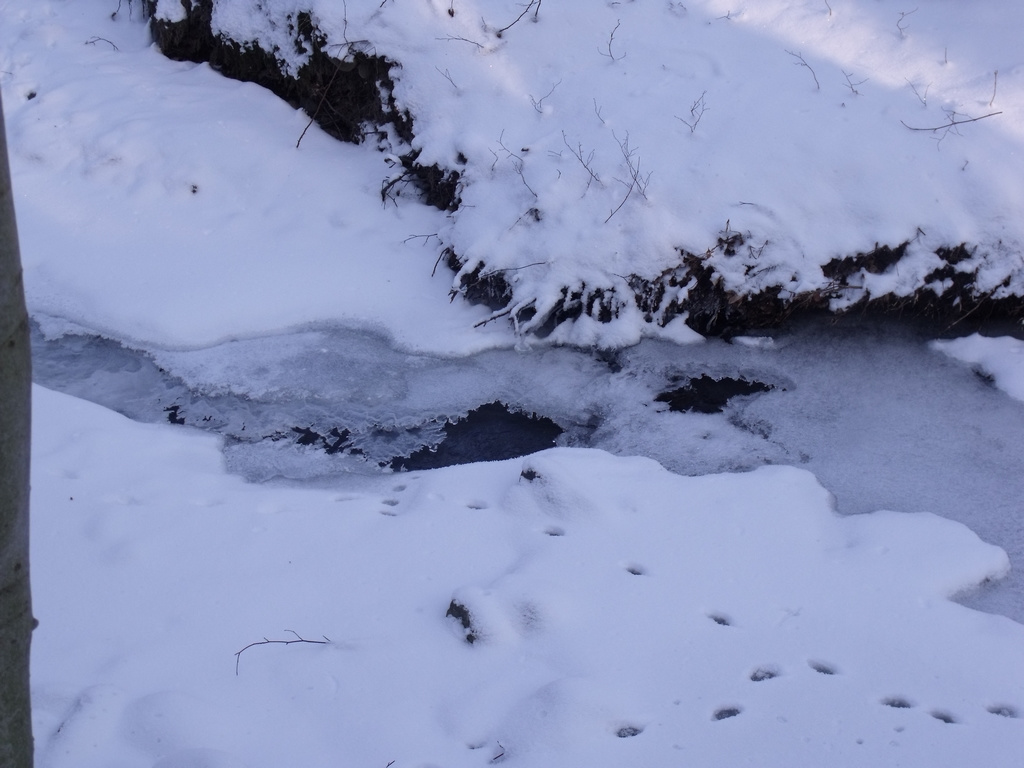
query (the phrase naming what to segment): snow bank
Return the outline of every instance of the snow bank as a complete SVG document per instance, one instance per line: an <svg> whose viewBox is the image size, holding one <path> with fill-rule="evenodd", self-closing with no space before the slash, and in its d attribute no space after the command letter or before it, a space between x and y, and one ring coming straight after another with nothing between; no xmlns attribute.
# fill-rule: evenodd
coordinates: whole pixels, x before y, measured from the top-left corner
<svg viewBox="0 0 1024 768"><path fill-rule="evenodd" d="M411 146L391 146L396 153L410 152L418 164L458 171L460 203L436 235L458 270L452 289L499 300L494 319L509 317L517 331L545 334L566 320L577 321L557 334L558 341L618 345L639 339L644 324L663 325L682 314L700 332L722 333L778 319L790 306L843 309L871 299L957 315L977 303L1022 295L1021 142L1024 137L1024 66L1013 30L1024 24L1024 8L1010 2L978 9L938 0L908 10L894 2L618 3L522 3L505 0L403 4L206 0L195 3L193 24L237 49L266 52L283 72L298 79L318 52L333 49L339 61L369 54L392 63L384 94L413 119ZM597 332L580 315L618 326Z"/></svg>
<svg viewBox="0 0 1024 768"><path fill-rule="evenodd" d="M1024 342L1011 337L986 337L979 334L974 334L958 339L933 341L931 347L955 359L973 366L981 373L992 380L996 386L1015 399L1024 401Z"/></svg>
<svg viewBox="0 0 1024 768"><path fill-rule="evenodd" d="M33 579L38 627L32 656L38 764L44 768L138 765L170 766L393 765L483 766L499 758L525 765L702 764L859 765L897 762L909 766L1015 765L1024 742L1024 628L1008 619L972 611L945 599L957 590L1006 572L1006 556L958 524L927 514L880 513L839 519L811 474L791 468L767 468L746 474L682 478L645 459L619 459L598 451L555 449L526 459L348 482L344 490L253 486L224 474L215 438L169 426L139 425L93 405L39 388L35 390Z"/></svg>

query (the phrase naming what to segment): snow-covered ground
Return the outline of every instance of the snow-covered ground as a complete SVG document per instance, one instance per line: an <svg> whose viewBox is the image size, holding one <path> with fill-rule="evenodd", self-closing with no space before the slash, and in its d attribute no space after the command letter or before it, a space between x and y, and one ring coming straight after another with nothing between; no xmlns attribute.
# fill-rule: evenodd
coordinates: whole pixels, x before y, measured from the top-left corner
<svg viewBox="0 0 1024 768"><path fill-rule="evenodd" d="M342 145L313 128L294 146L309 120L257 86L225 80L207 66L170 62L152 47L137 4L107 0L0 0L0 71L30 311L46 337L69 352L40 363L50 380L108 407L36 387L33 472L34 696L38 764L45 767L444 766L591 764L1017 766L1024 744L1024 625L948 599L1024 565L1019 523L1020 341L976 336L928 344L913 333L888 342L879 328L833 345L820 333L707 344L676 322L657 334L671 338L604 356L542 347L479 307L448 299L453 275L435 264L442 241L521 276L514 290L543 302L563 283L612 284L616 274L664 269L675 247L704 252L726 227L748 233L769 273L807 275L835 256L914 238L909 262L863 280L912 284L938 245L977 244L968 267L996 282L1020 280L1024 66L1015 37L1023 10L1015 3L699 3L545 3L497 39L494 19L520 13L516 3L309 2L321 22L404 62L395 94L413 110L424 161L468 159L462 207L456 217L407 200L381 206L380 183L395 171L373 145ZM130 421L148 386L154 414L182 391L286 410L301 401L403 423L458 414L497 395L591 427L607 451L562 447L519 459L420 472L314 471L316 482L245 482L238 444L185 427ZM672 377L703 372L760 375L778 388L715 416L664 413L652 400ZM561 337L619 345L653 332L626 310L615 324L579 319ZM128 344L130 353L81 360L86 377L74 381L72 332ZM608 218L624 194L625 133L651 183ZM218 24L270 34L248 2L219 2ZM938 135L907 130L948 116L990 117ZM286 476L298 457L322 468L325 455L292 446L276 470ZM1024 589L1014 576L1001 599L1016 618ZM706 112L692 132L690 104L705 92ZM601 178L590 186L574 145Z"/></svg>

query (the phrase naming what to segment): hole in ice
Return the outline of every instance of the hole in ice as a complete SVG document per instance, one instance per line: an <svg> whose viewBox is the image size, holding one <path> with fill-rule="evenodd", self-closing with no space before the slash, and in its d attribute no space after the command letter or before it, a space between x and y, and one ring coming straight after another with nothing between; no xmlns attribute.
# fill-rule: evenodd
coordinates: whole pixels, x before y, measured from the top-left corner
<svg viewBox="0 0 1024 768"><path fill-rule="evenodd" d="M987 707L988 712L1002 717L1015 718L1019 717L1019 712L1015 707L1003 704L998 704Z"/></svg>
<svg viewBox="0 0 1024 768"><path fill-rule="evenodd" d="M811 668L820 674L827 675L833 675L837 674L837 669L832 665L816 661L809 661L808 663Z"/></svg>
<svg viewBox="0 0 1024 768"><path fill-rule="evenodd" d="M773 386L757 381L727 377L716 379L705 374L698 378L690 378L684 386L662 392L655 397L655 401L668 403L670 411L683 412L694 412L706 414L720 413L731 399L738 396L748 395L773 390Z"/></svg>
<svg viewBox="0 0 1024 768"><path fill-rule="evenodd" d="M731 626L732 622L730 618L722 614L708 614L708 618L715 622L717 624L723 626Z"/></svg>
<svg viewBox="0 0 1024 768"><path fill-rule="evenodd" d="M950 724L954 724L958 721L950 713L937 710L930 713L932 717L944 723Z"/></svg>
<svg viewBox="0 0 1024 768"><path fill-rule="evenodd" d="M564 431L554 421L546 417L514 411L503 403L496 401L478 407L461 418L446 423L442 428L444 436L438 446L424 447L405 457L394 457L390 466L396 470L429 469L483 461L498 461L534 453L554 446L557 438Z"/></svg>
<svg viewBox="0 0 1024 768"><path fill-rule="evenodd" d="M713 714L713 720L718 721L734 717L742 712L742 708L738 707L729 707L716 710Z"/></svg>
<svg viewBox="0 0 1024 768"><path fill-rule="evenodd" d="M758 682L768 680L779 676L780 672L779 669L773 666L758 667L751 673L750 678L751 681Z"/></svg>
<svg viewBox="0 0 1024 768"><path fill-rule="evenodd" d="M909 700L901 697L890 697L883 699L881 703L885 706L898 709L911 708L914 706Z"/></svg>
<svg viewBox="0 0 1024 768"><path fill-rule="evenodd" d="M638 726L630 725L619 727L614 734L619 738L628 738L636 736L643 732L643 728Z"/></svg>

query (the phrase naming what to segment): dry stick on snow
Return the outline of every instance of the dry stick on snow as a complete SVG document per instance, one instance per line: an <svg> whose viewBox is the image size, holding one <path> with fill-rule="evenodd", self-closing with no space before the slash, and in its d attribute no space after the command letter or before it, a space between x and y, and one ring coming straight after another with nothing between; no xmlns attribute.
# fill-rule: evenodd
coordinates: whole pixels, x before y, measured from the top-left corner
<svg viewBox="0 0 1024 768"><path fill-rule="evenodd" d="M458 93L459 89L457 85L454 81L447 68L442 72L439 67L435 66L435 70L448 80L449 82Z"/></svg>
<svg viewBox="0 0 1024 768"><path fill-rule="evenodd" d="M113 42L107 39L102 37L95 36L84 42L87 45L94 45L98 42L102 41L108 43L112 47L114 51L118 51L119 49Z"/></svg>
<svg viewBox="0 0 1024 768"><path fill-rule="evenodd" d="M333 84L340 70L341 61L336 64L335 69L327 86L323 92L317 107L311 116L309 121L300 135L296 144L296 149L298 149L306 133L315 120L320 111Z"/></svg>
<svg viewBox="0 0 1024 768"><path fill-rule="evenodd" d="M996 95L997 84L998 80L998 70L995 70L994 75L993 90L992 97L989 103L990 108L993 106Z"/></svg>
<svg viewBox="0 0 1024 768"><path fill-rule="evenodd" d="M469 43L481 49L486 48L483 44L467 38L458 36L448 35L442 38L434 38L438 41L444 41L449 42L456 41Z"/></svg>
<svg viewBox="0 0 1024 768"><path fill-rule="evenodd" d="M325 635L323 640L311 640L303 638L293 630L284 630L294 635L296 639L288 640L272 640L265 638L261 641L254 642L247 645L235 653L236 659L236 676L238 675L240 658L241 654L248 649L255 646L271 644L278 644L287 645L299 643L314 644L330 644L330 641Z"/></svg>
<svg viewBox="0 0 1024 768"><path fill-rule="evenodd" d="M534 198L538 198L537 194L528 183L525 177L524 170L525 161L522 157L508 149L503 142L504 131L501 132L498 142L500 149L506 153L506 158L510 160L512 166L524 185ZM490 150L496 161L492 165L492 171L500 159L497 153L492 150Z"/></svg>
<svg viewBox="0 0 1024 768"><path fill-rule="evenodd" d="M689 127L691 134L695 132L702 116L707 109L704 99L706 93L706 89L698 99L694 101L690 108L691 122L677 116L675 117Z"/></svg>
<svg viewBox="0 0 1024 768"><path fill-rule="evenodd" d="M534 14L534 21L538 21L538 16L542 0L531 0L521 14L516 19L506 26L496 31L495 33L498 38L501 38L504 32L505 32L521 20L534 6L536 4L536 10Z"/></svg>
<svg viewBox="0 0 1024 768"><path fill-rule="evenodd" d="M861 95L855 86L859 86L868 81L868 77L855 83L851 80L853 73L848 73L841 69L846 79L846 85L854 95Z"/></svg>
<svg viewBox="0 0 1024 768"><path fill-rule="evenodd" d="M562 80L557 81L546 95L537 100L531 95L529 98L534 108L538 113L542 113L542 106L544 101L553 94L557 87L561 84Z"/></svg>
<svg viewBox="0 0 1024 768"><path fill-rule="evenodd" d="M616 56L612 49L615 34L621 24L621 20L617 20L617 22L610 34L606 46L606 51L602 51L598 49L600 54L607 57L613 62L623 59L627 55Z"/></svg>
<svg viewBox="0 0 1024 768"><path fill-rule="evenodd" d="M613 136L618 143L629 172L629 182L617 179L627 189L623 198L619 203L610 213L604 223L608 222L624 205L634 191L646 199L646 189L652 176L650 172L645 176L641 175L640 168L641 161L637 154L637 149L629 147L629 134L627 133L625 139L619 140L613 131Z"/></svg>
<svg viewBox="0 0 1024 768"><path fill-rule="evenodd" d="M899 18L896 23L898 29L900 34L900 39L905 38L906 34L906 28L903 26L905 18L910 15L917 12L920 9L916 8L912 11L908 12L901 12Z"/></svg>
<svg viewBox="0 0 1024 768"><path fill-rule="evenodd" d="M605 121L601 113L602 107L599 106L595 97L593 100L595 113L601 123L605 125Z"/></svg>
<svg viewBox="0 0 1024 768"><path fill-rule="evenodd" d="M831 7L827 0L825 0L825 4L828 9L828 14L830 18L833 12Z"/></svg>
<svg viewBox="0 0 1024 768"><path fill-rule="evenodd" d="M584 196L589 189L592 183L596 181L601 186L601 180L595 171L592 169L591 164L596 153L592 150L589 154L586 159L583 158L582 145L578 143L575 149L569 143L563 130L563 141L571 153L577 159L587 172L589 176Z"/></svg>
<svg viewBox="0 0 1024 768"><path fill-rule="evenodd" d="M786 50L787 53L798 60L794 65L804 67L808 69L812 75L813 78L816 85L816 89L820 91L820 84L813 69L810 66L804 59L801 54Z"/></svg>
<svg viewBox="0 0 1024 768"><path fill-rule="evenodd" d="M928 91L930 88L930 84L926 86L923 96L917 89L912 82L907 79L906 81L923 106L927 107L927 99Z"/></svg>
<svg viewBox="0 0 1024 768"><path fill-rule="evenodd" d="M909 126L901 119L901 123L907 128L914 131L932 132L936 132L940 130L953 128L959 125L976 122L994 116L1002 114L1001 110L978 117L959 120L955 119L955 114L948 123L938 126L930 128Z"/></svg>

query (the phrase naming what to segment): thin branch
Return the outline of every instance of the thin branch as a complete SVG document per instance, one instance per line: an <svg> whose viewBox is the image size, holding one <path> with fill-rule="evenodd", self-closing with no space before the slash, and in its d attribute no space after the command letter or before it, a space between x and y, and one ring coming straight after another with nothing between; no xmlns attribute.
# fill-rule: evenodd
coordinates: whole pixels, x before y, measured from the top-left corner
<svg viewBox="0 0 1024 768"><path fill-rule="evenodd" d="M601 123L605 125L605 121L601 113L602 107L599 106L595 97L593 100L595 113Z"/></svg>
<svg viewBox="0 0 1024 768"><path fill-rule="evenodd" d="M903 26L905 18L910 15L917 12L920 9L916 8L912 11L906 12L901 12L896 24L900 34L900 39L905 38L906 34L906 28Z"/></svg>
<svg viewBox="0 0 1024 768"><path fill-rule="evenodd" d="M830 5L827 0L825 0L825 4L828 9L828 14L831 18L833 11Z"/></svg>
<svg viewBox="0 0 1024 768"><path fill-rule="evenodd" d="M675 117L689 127L691 134L695 132L702 116L707 109L704 99L706 93L706 89L698 99L693 102L690 109L691 121L689 121L677 116Z"/></svg>
<svg viewBox="0 0 1024 768"><path fill-rule="evenodd" d="M931 128L916 127L910 126L901 120L901 123L907 128L914 131L934 132L945 129L953 128L959 125L976 122L994 116L1002 114L1001 110L978 117L960 120L956 120L954 116L949 123Z"/></svg>
<svg viewBox="0 0 1024 768"><path fill-rule="evenodd" d="M327 86L322 93L320 100L309 121L300 135L296 144L296 149L298 149L306 133L315 120L326 99L329 92L340 70L340 60L335 64L335 69Z"/></svg>
<svg viewBox="0 0 1024 768"><path fill-rule="evenodd" d="M419 239L422 239L423 241L422 245L426 245L432 237L438 239L438 233L431 233L427 234L419 234L411 235L406 238L401 242L406 243Z"/></svg>
<svg viewBox="0 0 1024 768"><path fill-rule="evenodd" d="M483 44L473 40L464 37L448 35L440 38L436 38L436 40L449 42L456 41L469 43L481 49L486 48Z"/></svg>
<svg viewBox="0 0 1024 768"><path fill-rule="evenodd" d="M537 21L537 13L539 13L540 7L542 0L530 0L529 4L524 9L520 15L516 19L506 26L496 31L495 34L500 39L505 32L521 20L531 9L536 3L537 9L534 15L534 20Z"/></svg>
<svg viewBox="0 0 1024 768"><path fill-rule="evenodd" d="M594 151L590 152L586 159L583 158L582 145L578 143L575 149L569 144L565 133L563 130L563 141L568 149L580 163L587 172L589 176L586 189L584 194L588 191L592 183L596 181L600 185L601 181L596 172L592 169L591 164L595 155Z"/></svg>
<svg viewBox="0 0 1024 768"><path fill-rule="evenodd" d="M797 66L802 66L808 69L812 75L813 78L816 85L816 89L820 91L820 84L813 69L810 66L805 60L801 54L786 50L787 53L799 60L794 64Z"/></svg>
<svg viewBox="0 0 1024 768"><path fill-rule="evenodd" d="M555 83L546 95L537 100L531 95L529 98L534 108L538 113L542 113L542 106L544 101L553 94L557 87L561 84L562 80L561 79Z"/></svg>
<svg viewBox="0 0 1024 768"><path fill-rule="evenodd" d="M629 173L629 182L616 179L626 187L626 193L617 206L609 214L604 223L608 223L613 216L623 207L634 191L646 199L646 190L651 177L651 172L644 176L640 172L641 162L636 149L629 146L629 134L627 133L625 139L619 140L613 131L613 136L618 142Z"/></svg>
<svg viewBox="0 0 1024 768"><path fill-rule="evenodd" d="M906 81L923 106L927 107L927 99L928 91L930 88L930 84L926 87L923 95L921 94L912 82L907 79Z"/></svg>
<svg viewBox="0 0 1024 768"><path fill-rule="evenodd" d="M504 131L501 132L498 142L500 149L506 153L506 157L511 163L514 170L520 178L524 185L529 191L535 199L539 197L535 191L534 191L525 178L524 169L525 162L523 157L508 149L503 142ZM492 150L491 151L495 158L495 162L492 166L492 171L500 159L497 153Z"/></svg>
<svg viewBox="0 0 1024 768"><path fill-rule="evenodd" d="M990 108L993 106L996 95L996 92L998 80L998 70L995 70L994 74L994 78L993 87L992 97L989 103Z"/></svg>
<svg viewBox="0 0 1024 768"><path fill-rule="evenodd" d="M602 51L598 49L600 54L607 57L613 62L618 61L624 58L626 54L622 54L621 56L616 56L613 51L612 48L616 31L618 30L621 24L621 20L617 20L617 22L610 34L606 46L606 51Z"/></svg>
<svg viewBox="0 0 1024 768"><path fill-rule="evenodd" d="M457 85L452 78L448 69L447 68L442 72L439 67L435 66L435 70L445 78L449 81L449 82L458 93L459 89Z"/></svg>
<svg viewBox="0 0 1024 768"><path fill-rule="evenodd" d="M330 644L331 642L325 635L323 640L311 640L303 638L293 630L284 630L294 635L296 639L286 640L272 640L265 638L261 641L250 643L234 654L236 657L236 667L235 671L237 676L239 672L239 664L241 654L248 649L256 646L272 644L276 644L289 645L298 643L315 644Z"/></svg>
<svg viewBox="0 0 1024 768"><path fill-rule="evenodd" d="M118 51L119 49L113 42L107 39L102 37L95 36L84 42L87 45L94 45L98 42L102 41L108 43L112 47L114 51Z"/></svg>
<svg viewBox="0 0 1024 768"><path fill-rule="evenodd" d="M860 95L860 93L855 86L859 86L868 81L868 77L855 83L851 80L853 73L848 73L841 69L846 79L846 85L854 95Z"/></svg>

